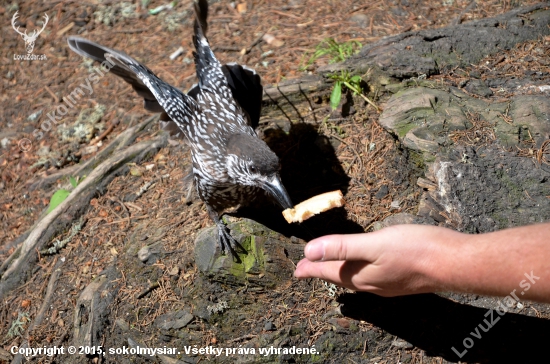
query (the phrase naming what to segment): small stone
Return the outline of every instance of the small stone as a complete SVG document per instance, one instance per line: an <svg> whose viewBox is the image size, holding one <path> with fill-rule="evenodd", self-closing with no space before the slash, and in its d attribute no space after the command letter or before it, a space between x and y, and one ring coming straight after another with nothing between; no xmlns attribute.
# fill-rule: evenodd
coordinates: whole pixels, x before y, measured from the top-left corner
<svg viewBox="0 0 550 364"><path fill-rule="evenodd" d="M121 331L125 332L129 331L130 327L129 323L124 320L119 318L120 319L116 319L115 322L116 325Z"/></svg>
<svg viewBox="0 0 550 364"><path fill-rule="evenodd" d="M477 70L473 70L469 72L470 77L477 79L480 79L481 77L481 73Z"/></svg>
<svg viewBox="0 0 550 364"><path fill-rule="evenodd" d="M356 13L349 18L350 21L354 22L361 27L365 28L366 27L369 25L369 18L366 14L360 13Z"/></svg>
<svg viewBox="0 0 550 364"><path fill-rule="evenodd" d="M380 189L378 191L375 196L375 198L379 199L379 200L384 198L389 193L389 189L388 185L382 185Z"/></svg>
<svg viewBox="0 0 550 364"><path fill-rule="evenodd" d="M473 94L475 94L484 97L488 97L493 95L493 93L491 89L486 85L484 81L477 79L473 79L468 82L465 87L465 90Z"/></svg>
<svg viewBox="0 0 550 364"><path fill-rule="evenodd" d="M350 327L350 321L344 318L338 318L336 321L337 325L341 327L347 329Z"/></svg>
<svg viewBox="0 0 550 364"><path fill-rule="evenodd" d="M40 116L42 114L42 110L40 110L28 116L27 120L33 122L37 120Z"/></svg>
<svg viewBox="0 0 550 364"><path fill-rule="evenodd" d="M164 330L175 329L177 330L186 326L193 320L194 316L185 310L178 311L171 312L159 316L155 319L154 324L157 327Z"/></svg>
<svg viewBox="0 0 550 364"><path fill-rule="evenodd" d="M1 148L6 149L10 144L10 140L6 137L4 138L0 141Z"/></svg>
<svg viewBox="0 0 550 364"><path fill-rule="evenodd" d="M168 272L170 276L175 276L179 274L179 268L178 266L174 266L173 268L168 271L170 272Z"/></svg>
<svg viewBox="0 0 550 364"><path fill-rule="evenodd" d="M270 321L266 321L264 325L264 330L267 331L274 331L276 329L274 324Z"/></svg>
<svg viewBox="0 0 550 364"><path fill-rule="evenodd" d="M140 260L140 261L144 262L148 261L152 254L151 250L149 246L143 246L138 252L138 257Z"/></svg>

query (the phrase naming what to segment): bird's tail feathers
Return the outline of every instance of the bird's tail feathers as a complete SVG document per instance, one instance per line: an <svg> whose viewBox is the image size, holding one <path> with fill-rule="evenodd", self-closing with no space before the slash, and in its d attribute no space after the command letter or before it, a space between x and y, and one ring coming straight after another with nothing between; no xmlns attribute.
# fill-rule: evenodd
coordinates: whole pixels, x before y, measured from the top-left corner
<svg viewBox="0 0 550 364"><path fill-rule="evenodd" d="M194 53L197 77L201 88L213 91L219 91L223 86L227 86L227 82L221 70L221 65L215 56L206 37L207 27L208 4L207 0L194 0L195 15L193 40L196 51Z"/></svg>
<svg viewBox="0 0 550 364"><path fill-rule="evenodd" d="M201 32L203 37L205 37L207 32L208 4L206 0L194 0L195 20L195 27L199 26L200 27L199 31ZM195 29L195 34L197 34L197 29Z"/></svg>

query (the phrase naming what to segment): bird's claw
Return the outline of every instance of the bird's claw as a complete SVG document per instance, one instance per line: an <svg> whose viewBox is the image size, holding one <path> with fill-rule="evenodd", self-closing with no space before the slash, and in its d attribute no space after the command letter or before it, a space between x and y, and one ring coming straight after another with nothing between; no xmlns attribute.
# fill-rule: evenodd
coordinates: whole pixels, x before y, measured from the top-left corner
<svg viewBox="0 0 550 364"><path fill-rule="evenodd" d="M229 230L225 224L222 221L218 226L218 242L221 248L222 254L226 254L226 247L229 254L235 257L239 262L238 254L237 256L236 250L240 250L245 251L245 250L231 235Z"/></svg>

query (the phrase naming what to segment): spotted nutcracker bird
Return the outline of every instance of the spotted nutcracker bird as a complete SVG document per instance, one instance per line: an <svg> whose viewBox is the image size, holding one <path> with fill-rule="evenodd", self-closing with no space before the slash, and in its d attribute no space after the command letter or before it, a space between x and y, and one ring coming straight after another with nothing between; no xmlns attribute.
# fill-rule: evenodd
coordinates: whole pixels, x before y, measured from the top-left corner
<svg viewBox="0 0 550 364"><path fill-rule="evenodd" d="M115 65L109 70L127 81L144 100L144 107L148 110L161 113L164 129L181 132L190 146L192 157L194 182L199 196L206 206L210 216L218 227L218 241L223 252L227 247L232 253L238 245L221 219L225 210L247 203L263 190L269 193L284 209L294 207L279 176L280 165L278 157L256 134L252 126L258 124L263 89L258 75L253 71L236 64L221 65L215 56L206 37L208 4L206 0L195 0L195 15L193 43L195 47L194 58L198 83L186 94L160 79L148 68L126 54L78 37L69 37L68 42L71 49L79 54L100 62L107 61Z"/></svg>

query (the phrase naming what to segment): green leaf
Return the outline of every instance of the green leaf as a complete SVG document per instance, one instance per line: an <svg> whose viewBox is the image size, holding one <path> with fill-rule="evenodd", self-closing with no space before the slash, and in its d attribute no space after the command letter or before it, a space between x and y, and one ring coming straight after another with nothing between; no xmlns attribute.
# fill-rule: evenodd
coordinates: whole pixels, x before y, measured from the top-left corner
<svg viewBox="0 0 550 364"><path fill-rule="evenodd" d="M330 105L332 109L332 110L336 110L339 104L340 104L342 91L341 83L340 81L336 81L330 98Z"/></svg>
<svg viewBox="0 0 550 364"><path fill-rule="evenodd" d="M78 184L75 178L71 176L69 178L70 184L74 187L72 188L76 188Z"/></svg>
<svg viewBox="0 0 550 364"><path fill-rule="evenodd" d="M352 83L360 83L362 80L361 76L357 75L356 75L352 77L351 78Z"/></svg>
<svg viewBox="0 0 550 364"><path fill-rule="evenodd" d="M70 191L63 189L58 189L52 196L50 200L49 209L48 207L47 213L49 213L54 209L66 199L70 193Z"/></svg>

